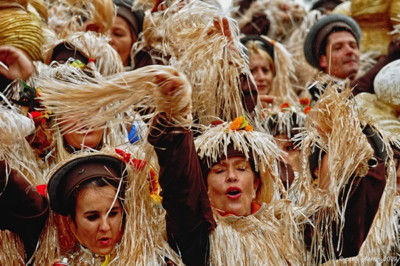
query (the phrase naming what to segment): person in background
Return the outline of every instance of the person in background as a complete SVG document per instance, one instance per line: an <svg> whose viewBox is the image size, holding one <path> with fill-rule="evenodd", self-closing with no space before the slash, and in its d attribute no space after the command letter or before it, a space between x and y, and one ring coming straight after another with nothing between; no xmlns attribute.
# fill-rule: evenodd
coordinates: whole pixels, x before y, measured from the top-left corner
<svg viewBox="0 0 400 266"><path fill-rule="evenodd" d="M390 43L388 49L388 54L380 59L374 66L361 76L359 76L360 62L360 44L362 32L359 26L355 20L348 16L339 14L330 14L323 17L314 24L309 31L304 42L303 48L305 57L308 63L325 74L316 79L324 81L322 82L329 82L334 81L339 82L347 79L351 82L351 86L355 88L352 93L356 95L361 92L368 92L373 93L373 80L381 68L385 65L399 57L400 41L394 40ZM324 89L324 85L310 86L309 91L315 101L320 94Z"/></svg>

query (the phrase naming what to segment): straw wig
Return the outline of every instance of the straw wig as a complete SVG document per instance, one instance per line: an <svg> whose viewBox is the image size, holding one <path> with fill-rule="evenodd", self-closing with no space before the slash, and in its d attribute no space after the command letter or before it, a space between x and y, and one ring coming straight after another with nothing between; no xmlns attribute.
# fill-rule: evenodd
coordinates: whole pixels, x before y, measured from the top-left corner
<svg viewBox="0 0 400 266"><path fill-rule="evenodd" d="M216 126L207 128L202 135L196 138L195 143L198 155L205 167L211 168L215 164L219 162L222 158L232 156L233 149L236 156L240 154L253 164L255 172L260 174L261 181L261 185L257 193L256 202L270 202L274 194L272 191L272 182L277 173L277 167L278 149L271 135L264 133L250 130L240 129L237 130L232 128L237 120L230 123L226 122Z"/></svg>

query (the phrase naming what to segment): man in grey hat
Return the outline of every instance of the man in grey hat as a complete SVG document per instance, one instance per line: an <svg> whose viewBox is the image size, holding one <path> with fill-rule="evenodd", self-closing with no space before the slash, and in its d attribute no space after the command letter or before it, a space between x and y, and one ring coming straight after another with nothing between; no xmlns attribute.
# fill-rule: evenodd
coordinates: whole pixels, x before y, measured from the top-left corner
<svg viewBox="0 0 400 266"><path fill-rule="evenodd" d="M380 58L375 65L361 76L359 75L360 63L360 54L359 47L361 36L361 31L356 21L350 17L339 14L331 14L325 16L314 24L307 35L304 44L304 54L308 63L329 76L331 80L338 81L348 79L351 81L351 86L354 87L353 94L355 95L362 92L374 93L373 81L376 75L383 66L395 60L400 58L400 40L393 40L388 47L388 54ZM318 99L323 86L313 86L308 89L315 101Z"/></svg>
<svg viewBox="0 0 400 266"><path fill-rule="evenodd" d="M313 25L306 37L304 45L304 52L307 62L327 74L339 79L347 79L354 80L358 72L360 64L360 57L359 44L361 36L361 31L357 23L350 17L338 14L332 14L324 17Z"/></svg>

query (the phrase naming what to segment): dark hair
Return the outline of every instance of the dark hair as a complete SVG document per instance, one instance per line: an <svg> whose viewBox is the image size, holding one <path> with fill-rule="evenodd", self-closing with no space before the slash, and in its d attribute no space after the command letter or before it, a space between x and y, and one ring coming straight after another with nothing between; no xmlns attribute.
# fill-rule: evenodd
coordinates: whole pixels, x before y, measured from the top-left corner
<svg viewBox="0 0 400 266"><path fill-rule="evenodd" d="M352 31L347 27L340 26L336 26L332 28L332 29L325 39L322 40L319 51L318 50L318 54L319 56L324 55L326 55L326 48L328 41L329 37L332 33L345 31L350 33L354 38L358 46L358 42L356 37Z"/></svg>
<svg viewBox="0 0 400 266"><path fill-rule="evenodd" d="M67 210L69 215L74 222L75 224L76 209L76 205L78 196L80 192L86 190L84 189L111 186L117 189L119 184L114 181L108 179L104 177L97 177L86 180L77 186L72 192L67 200ZM124 187L122 185L121 188L120 192L118 196L118 200L123 207L123 195L122 191L124 191Z"/></svg>

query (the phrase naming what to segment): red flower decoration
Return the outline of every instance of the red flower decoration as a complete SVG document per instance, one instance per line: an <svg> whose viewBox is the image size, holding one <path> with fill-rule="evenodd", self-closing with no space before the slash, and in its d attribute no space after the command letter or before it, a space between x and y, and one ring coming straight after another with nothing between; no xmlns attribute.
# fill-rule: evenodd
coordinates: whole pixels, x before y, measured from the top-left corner
<svg viewBox="0 0 400 266"><path fill-rule="evenodd" d="M304 114L308 114L310 112L312 108L310 106L306 106L303 110Z"/></svg>
<svg viewBox="0 0 400 266"><path fill-rule="evenodd" d="M282 104L281 104L280 108L282 109L280 110L285 109L290 107L290 104L286 102Z"/></svg>
<svg viewBox="0 0 400 266"><path fill-rule="evenodd" d="M305 98L300 98L299 101L301 105L306 106L310 104L310 100L309 99L304 97Z"/></svg>
<svg viewBox="0 0 400 266"><path fill-rule="evenodd" d="M39 184L41 185L37 185L36 188L38 192L42 195L46 197L47 195L47 184Z"/></svg>
<svg viewBox="0 0 400 266"><path fill-rule="evenodd" d="M134 166L137 170L142 170L146 165L146 161L140 160L141 159L131 158L131 154L124 151L120 149L115 149L116 153L118 153L126 163L130 163L129 164Z"/></svg>

